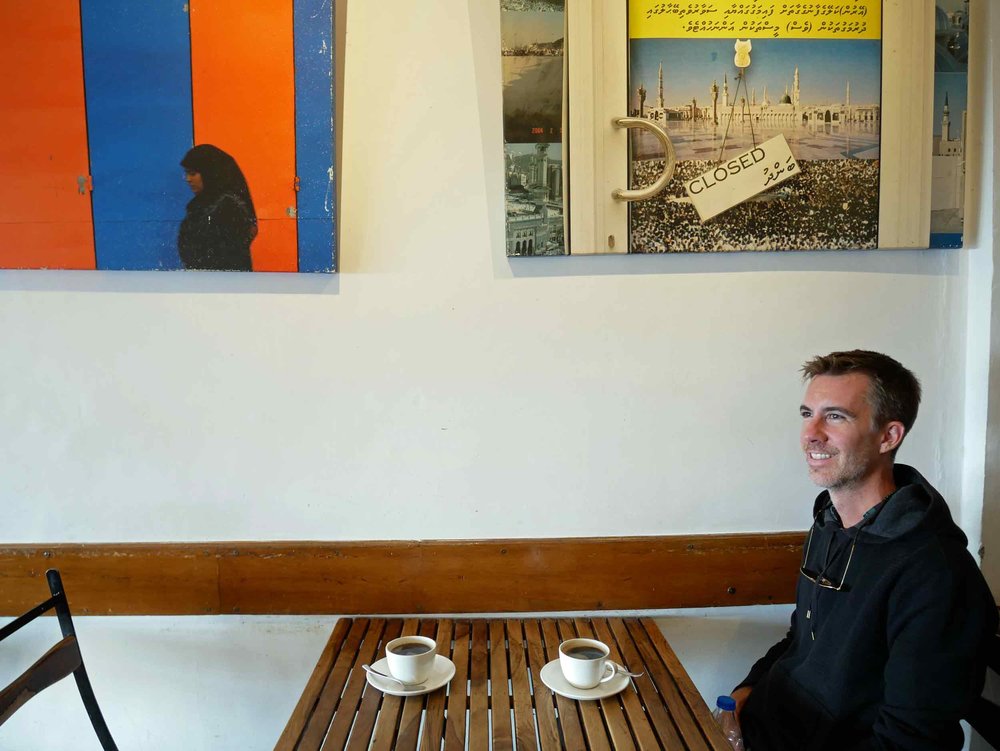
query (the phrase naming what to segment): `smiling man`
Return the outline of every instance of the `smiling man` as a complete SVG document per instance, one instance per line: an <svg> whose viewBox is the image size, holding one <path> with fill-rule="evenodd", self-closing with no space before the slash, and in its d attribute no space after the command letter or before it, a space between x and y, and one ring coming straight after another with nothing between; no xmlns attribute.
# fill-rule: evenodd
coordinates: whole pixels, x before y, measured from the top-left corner
<svg viewBox="0 0 1000 751"><path fill-rule="evenodd" d="M760 658L734 693L748 751L778 751L880 749L961 749L964 741L959 719L982 690L987 649L998 626L994 600L943 498L915 469L894 462L896 452L915 422L922 389L913 373L885 354L857 350L813 358L802 367L807 386L801 407L801 446L811 479L824 490L814 502L814 522L806 539L789 634Z"/></svg>

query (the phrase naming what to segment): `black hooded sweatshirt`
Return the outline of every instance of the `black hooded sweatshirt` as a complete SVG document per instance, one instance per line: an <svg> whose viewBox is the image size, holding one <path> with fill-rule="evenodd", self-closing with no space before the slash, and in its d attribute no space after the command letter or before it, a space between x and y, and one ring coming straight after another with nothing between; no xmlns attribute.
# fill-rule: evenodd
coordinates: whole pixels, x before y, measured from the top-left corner
<svg viewBox="0 0 1000 751"><path fill-rule="evenodd" d="M749 751L848 751L875 749L914 751L960 749L964 742L959 720L972 700L982 692L988 646L997 629L997 609L989 589L967 547L967 538L953 521L944 498L914 469L897 464L893 470L898 491L873 509L854 527L844 529L826 491L820 494L814 506L815 521L802 567L809 575L830 585L822 588L801 573L798 578L796 602L788 635L755 664L741 686L753 686L740 718Z"/></svg>

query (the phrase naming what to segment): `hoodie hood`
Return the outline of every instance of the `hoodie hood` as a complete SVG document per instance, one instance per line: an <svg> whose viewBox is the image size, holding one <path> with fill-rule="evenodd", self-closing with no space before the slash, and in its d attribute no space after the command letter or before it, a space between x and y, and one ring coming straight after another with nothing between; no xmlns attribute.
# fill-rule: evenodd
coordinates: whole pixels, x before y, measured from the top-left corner
<svg viewBox="0 0 1000 751"><path fill-rule="evenodd" d="M881 543L912 536L942 535L956 539L963 547L967 546L967 537L953 522L948 506L939 492L913 467L897 463L893 468L894 478L897 489L889 498L868 512L875 517L870 523L862 522L857 532L860 542ZM817 497L814 507L814 514L820 527L830 523L840 524L828 491L824 491Z"/></svg>

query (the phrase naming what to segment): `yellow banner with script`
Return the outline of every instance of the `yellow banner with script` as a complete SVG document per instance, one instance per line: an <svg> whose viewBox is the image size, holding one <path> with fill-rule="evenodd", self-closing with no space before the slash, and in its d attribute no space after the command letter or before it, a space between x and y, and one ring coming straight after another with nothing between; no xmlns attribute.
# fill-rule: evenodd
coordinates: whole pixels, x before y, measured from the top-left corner
<svg viewBox="0 0 1000 751"><path fill-rule="evenodd" d="M825 2L789 2L782 0L629 0L629 38L746 38L881 39L881 0L829 0Z"/></svg>

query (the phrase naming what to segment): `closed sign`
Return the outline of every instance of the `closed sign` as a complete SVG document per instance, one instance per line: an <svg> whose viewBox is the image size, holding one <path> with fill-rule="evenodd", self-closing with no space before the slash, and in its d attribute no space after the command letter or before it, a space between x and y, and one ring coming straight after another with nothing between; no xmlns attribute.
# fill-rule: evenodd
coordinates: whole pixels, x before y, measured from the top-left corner
<svg viewBox="0 0 1000 751"><path fill-rule="evenodd" d="M784 136L779 135L741 154L719 164L708 171L686 183L685 190L703 222L767 190L801 171L792 154Z"/></svg>

